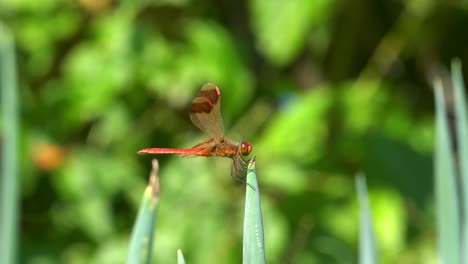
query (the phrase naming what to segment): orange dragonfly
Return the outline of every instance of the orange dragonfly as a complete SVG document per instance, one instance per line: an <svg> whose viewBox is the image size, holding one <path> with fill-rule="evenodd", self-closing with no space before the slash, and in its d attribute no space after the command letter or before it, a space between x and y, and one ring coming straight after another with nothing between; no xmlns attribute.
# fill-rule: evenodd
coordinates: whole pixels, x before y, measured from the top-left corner
<svg viewBox="0 0 468 264"><path fill-rule="evenodd" d="M202 156L207 157L214 156L227 157L232 159L231 176L234 176L241 175L241 171L245 171L247 162L242 156L248 156L252 150L252 145L245 141L238 144L224 137L223 123L220 111L221 95L219 88L215 84L207 83L201 89L197 97L192 102L189 110L190 118L195 125L204 132L212 137L188 149L168 148L146 148L138 151L138 154L182 154L181 157L187 157ZM233 174L233 168L237 174Z"/></svg>

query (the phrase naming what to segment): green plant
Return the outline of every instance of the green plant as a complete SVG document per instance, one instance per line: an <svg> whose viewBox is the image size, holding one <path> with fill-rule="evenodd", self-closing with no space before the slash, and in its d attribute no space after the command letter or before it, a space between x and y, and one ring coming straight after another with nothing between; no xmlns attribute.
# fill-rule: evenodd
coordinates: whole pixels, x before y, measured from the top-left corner
<svg viewBox="0 0 468 264"><path fill-rule="evenodd" d="M461 63L456 59L452 64L450 84L444 86L441 79L436 79L433 84L435 94L436 116L436 133L434 157L435 206L436 208L438 253L441 263L466 263L468 259L468 217L461 212L468 212L468 130L465 88L462 76ZM365 181L362 176L358 176L356 180L360 207L360 254L359 263L377 263L377 256L374 236L372 232L372 225ZM455 128L452 134L447 112L452 109L455 115L454 124ZM453 105L448 104L447 93L453 93ZM459 182L464 183L459 186Z"/></svg>
<svg viewBox="0 0 468 264"><path fill-rule="evenodd" d="M248 169L247 177L245 205L244 224L243 253L243 263L266 263L264 239L263 224L261 207L260 196L260 192L257 180L255 166L255 156L250 163Z"/></svg>
<svg viewBox="0 0 468 264"><path fill-rule="evenodd" d="M185 264L185 260L183 256L182 251L179 249L177 252L177 254L178 264Z"/></svg>
<svg viewBox="0 0 468 264"><path fill-rule="evenodd" d="M129 251L127 259L127 264L142 263L151 263L151 256L156 216L157 209L159 201L159 181L158 174L159 166L157 161L155 158L153 162L148 185L145 189L136 220L134 225L130 242Z"/></svg>
<svg viewBox="0 0 468 264"><path fill-rule="evenodd" d="M434 158L435 174L435 194L438 242L439 256L442 263L466 263L468 260L466 253L462 254L462 247L463 243L467 238L466 227L468 222L466 218L462 216L461 209L461 204L468 208L466 203L467 199L468 186L466 181L468 180L468 131L466 117L466 111L463 80L461 76L461 67L459 62L455 61L452 65L451 86L444 87L440 79L435 80L434 84L436 107L436 141ZM455 115L455 134L456 140L453 139L447 116L447 109L450 109L443 92L453 92L455 100L453 107ZM459 188L459 179L466 184ZM456 150L451 143L456 142ZM461 199L466 199L462 204Z"/></svg>
<svg viewBox="0 0 468 264"><path fill-rule="evenodd" d="M158 202L159 182L157 174L158 170L158 164L157 160L153 160L153 168L150 177L149 183L144 193L138 214L132 233L127 261L128 264L139 263L150 263L152 246L157 206ZM243 263L257 263L262 264L266 262L265 253L263 226L259 188L256 176L255 163L255 156L248 165L248 169L246 177L246 192L244 222L243 255ZM178 259L178 263L186 263L180 249L177 253Z"/></svg>
<svg viewBox="0 0 468 264"><path fill-rule="evenodd" d="M2 170L0 180L0 263L16 263L17 231L19 188L18 157L18 129L19 125L18 102L16 79L16 65L14 43L12 35L7 28L0 23L0 85L2 105L2 130L3 128L1 149L2 162L1 166Z"/></svg>
<svg viewBox="0 0 468 264"><path fill-rule="evenodd" d="M358 263L363 264L371 264L378 263L378 256L376 242L373 227L368 195L366 181L364 175L357 175L356 180L356 187L357 191L360 210L360 219L359 223L360 229L359 255L359 259Z"/></svg>

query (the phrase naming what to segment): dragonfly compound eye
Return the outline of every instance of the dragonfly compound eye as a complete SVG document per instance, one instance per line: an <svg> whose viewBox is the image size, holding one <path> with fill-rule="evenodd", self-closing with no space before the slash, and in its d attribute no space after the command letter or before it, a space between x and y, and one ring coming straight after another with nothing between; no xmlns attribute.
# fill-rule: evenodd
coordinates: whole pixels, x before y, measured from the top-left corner
<svg viewBox="0 0 468 264"><path fill-rule="evenodd" d="M252 145L250 143L243 141L245 142L241 142L240 149L240 153L245 156L248 155L249 155L252 150Z"/></svg>

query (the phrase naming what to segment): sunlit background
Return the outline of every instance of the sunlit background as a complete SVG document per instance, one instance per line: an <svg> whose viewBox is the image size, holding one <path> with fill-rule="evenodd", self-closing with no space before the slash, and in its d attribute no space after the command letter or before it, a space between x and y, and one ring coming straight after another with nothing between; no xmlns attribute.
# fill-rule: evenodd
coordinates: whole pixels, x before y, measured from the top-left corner
<svg viewBox="0 0 468 264"><path fill-rule="evenodd" d="M218 1L165 0L129 1L95 0L66 1L52 0L37 1L8 0L0 2L0 22L14 34L16 51L20 108L20 188L19 253L20 263L36 264L57 263L124 263L130 234L151 167L151 157L136 155L137 150L147 147L190 147L207 137L192 124L188 115L189 104L204 83L213 82L221 88L222 112L227 137L235 141L248 140L253 146L262 198L267 262L272 263L356 263L358 235L358 209L354 179L356 173L363 172L367 177L375 227L382 263L436 263L432 162L434 134L434 111L431 81L435 74L444 74L452 58L459 57L465 67L468 63L468 3L455 1L319 0L274 1L270 0ZM221 158L180 158L176 155L160 156L161 196L157 219L153 263L176 263L176 249L181 248L188 263L240 263L242 259L242 234L245 185L230 178L230 160Z"/></svg>

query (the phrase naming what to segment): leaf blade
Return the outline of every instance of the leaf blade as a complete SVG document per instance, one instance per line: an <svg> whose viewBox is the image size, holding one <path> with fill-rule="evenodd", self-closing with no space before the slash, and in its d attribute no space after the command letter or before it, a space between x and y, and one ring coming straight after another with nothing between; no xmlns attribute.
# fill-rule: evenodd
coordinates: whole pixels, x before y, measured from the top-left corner
<svg viewBox="0 0 468 264"><path fill-rule="evenodd" d="M255 169L255 156L248 166L246 191L245 206L244 224L243 247L243 264L260 263L266 263L265 252L263 224L259 189Z"/></svg>
<svg viewBox="0 0 468 264"><path fill-rule="evenodd" d="M376 241L374 233L370 206L369 203L367 188L365 177L362 175L357 175L355 180L358 197L360 212L360 225L359 256L359 264L371 264L378 263L378 255Z"/></svg>
<svg viewBox="0 0 468 264"><path fill-rule="evenodd" d="M19 206L19 193L18 142L18 138L19 122L17 84L16 62L13 37L6 27L0 24L0 85L2 105L3 120L2 129L3 127L2 153L2 175L0 178L0 221L0 263L16 263L17 256L17 238Z"/></svg>
<svg viewBox="0 0 468 264"><path fill-rule="evenodd" d="M179 248L177 251L177 256L178 262L176 263L181 264L185 264L185 260L182 252Z"/></svg>
<svg viewBox="0 0 468 264"><path fill-rule="evenodd" d="M456 127L456 134L458 142L458 158L460 166L461 180L463 184L461 189L464 200L462 204L464 205L464 212L468 212L468 126L467 119L466 96L464 91L465 87L462 75L461 64L459 60L452 61L451 74L454 91ZM462 263L466 263L468 260L468 217L464 217L462 225L464 227L461 234Z"/></svg>
<svg viewBox="0 0 468 264"><path fill-rule="evenodd" d="M153 159L153 168L150 177L149 183L146 189L145 189L138 213L132 232L127 259L127 264L147 263L148 264L151 262L151 257L153 237L158 203L159 203L159 181L157 176L158 166L157 160Z"/></svg>
<svg viewBox="0 0 468 264"><path fill-rule="evenodd" d="M439 79L434 82L436 110L436 137L434 158L435 174L435 193L437 228L439 255L442 263L460 263L460 239L459 235L460 229L460 217L459 206L457 197L456 176L455 164L451 146L452 142L449 130L444 99L442 83Z"/></svg>

